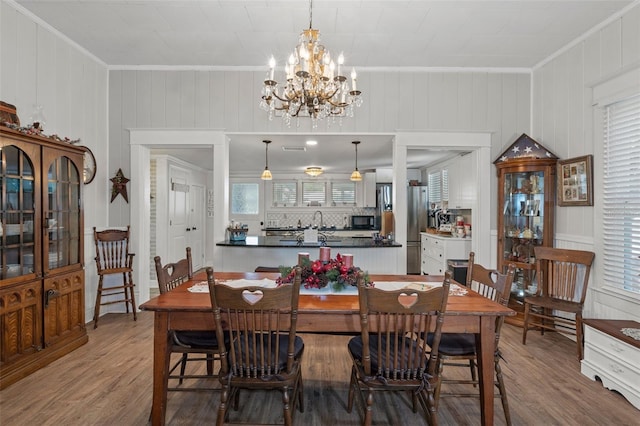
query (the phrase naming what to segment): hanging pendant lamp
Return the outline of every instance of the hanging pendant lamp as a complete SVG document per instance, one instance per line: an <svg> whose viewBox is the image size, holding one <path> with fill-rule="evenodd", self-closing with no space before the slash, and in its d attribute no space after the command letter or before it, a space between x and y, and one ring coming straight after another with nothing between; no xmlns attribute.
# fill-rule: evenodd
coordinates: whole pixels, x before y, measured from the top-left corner
<svg viewBox="0 0 640 426"><path fill-rule="evenodd" d="M264 180L272 180L272 174L268 167L268 147L271 142L270 140L263 140L263 143L265 143L265 168L263 172L262 171L261 179Z"/></svg>
<svg viewBox="0 0 640 426"><path fill-rule="evenodd" d="M358 144L360 144L360 141L354 141L351 143L355 145L355 168L350 177L351 182L352 181L357 182L362 180L362 176L358 169L357 156L358 148Z"/></svg>

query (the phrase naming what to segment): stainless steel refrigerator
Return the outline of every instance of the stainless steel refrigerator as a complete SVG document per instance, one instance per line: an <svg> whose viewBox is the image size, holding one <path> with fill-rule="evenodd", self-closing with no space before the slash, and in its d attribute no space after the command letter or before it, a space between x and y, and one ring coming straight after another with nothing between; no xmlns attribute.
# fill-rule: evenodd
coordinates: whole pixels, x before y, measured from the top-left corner
<svg viewBox="0 0 640 426"><path fill-rule="evenodd" d="M407 192L408 207L407 212L407 274L421 274L421 262L420 231L424 232L427 226L428 216L428 195L427 186L409 186Z"/></svg>

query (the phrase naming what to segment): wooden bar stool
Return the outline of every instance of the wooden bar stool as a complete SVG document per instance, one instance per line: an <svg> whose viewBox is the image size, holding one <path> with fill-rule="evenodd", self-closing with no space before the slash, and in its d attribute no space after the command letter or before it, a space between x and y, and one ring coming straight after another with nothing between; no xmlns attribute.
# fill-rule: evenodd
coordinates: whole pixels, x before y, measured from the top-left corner
<svg viewBox="0 0 640 426"><path fill-rule="evenodd" d="M132 276L133 253L129 253L129 243L130 229L128 225L126 230L110 229L98 232L95 227L93 228L96 251L95 259L99 278L94 314L94 329L97 327L101 305L106 305L125 302L126 312L129 313L129 303L133 313L134 321L137 320L134 287ZM122 283L113 286L103 287L105 275L122 274ZM102 301L102 297L108 297L107 301ZM117 295L116 299L109 297Z"/></svg>

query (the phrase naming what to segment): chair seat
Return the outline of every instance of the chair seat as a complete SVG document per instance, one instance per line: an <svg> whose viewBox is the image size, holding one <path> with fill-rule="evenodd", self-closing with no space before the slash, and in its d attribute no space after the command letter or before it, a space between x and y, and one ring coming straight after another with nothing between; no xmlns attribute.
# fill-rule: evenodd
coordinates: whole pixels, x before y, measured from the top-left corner
<svg viewBox="0 0 640 426"><path fill-rule="evenodd" d="M378 354L378 342L379 340L377 335L373 334L369 336L369 344L371 363L371 369L372 373L383 369L383 370L388 368L388 366L379 366L380 362ZM363 354L363 341L361 336L354 336L348 343L348 349L353 359L362 362ZM397 360L398 364L407 364L409 356L415 356L416 350L416 341L407 338L403 338L401 344L405 346L404 355L404 359L400 360ZM418 352L419 356L427 356L427 354L418 346ZM381 344L384 351L386 344L386 339L382 338Z"/></svg>
<svg viewBox="0 0 640 426"><path fill-rule="evenodd" d="M472 355L476 354L476 346L475 335L471 333L442 333L439 348L439 353L443 355L455 356ZM433 342L433 333L429 333L427 337L427 343L431 346Z"/></svg>
<svg viewBox="0 0 640 426"><path fill-rule="evenodd" d="M286 368L287 362L287 356L289 341L289 334L281 334L279 338L278 357L278 363L277 367L279 370ZM263 347L266 349L271 347L271 354L266 354L271 356L270 360L275 360L276 340L276 335L272 334L263 336ZM296 335L294 343L294 359L299 359L304 349L304 342L302 338ZM262 362L261 354L257 354L256 361L257 365L268 364ZM244 353L245 344L243 335L241 335L239 340ZM249 356L251 359L252 364L254 359L253 357L254 353L251 347L249 350ZM231 364L231 351L229 351L228 358ZM236 345L239 343L237 338L234 343ZM268 342L270 338L272 342Z"/></svg>
<svg viewBox="0 0 640 426"><path fill-rule="evenodd" d="M550 297L546 296L529 296L524 298L524 302L536 306L568 312L581 312L583 308L583 305L579 303Z"/></svg>
<svg viewBox="0 0 640 426"><path fill-rule="evenodd" d="M185 331L179 330L173 332L175 344L186 348L201 349L210 349L218 347L218 342L215 331Z"/></svg>

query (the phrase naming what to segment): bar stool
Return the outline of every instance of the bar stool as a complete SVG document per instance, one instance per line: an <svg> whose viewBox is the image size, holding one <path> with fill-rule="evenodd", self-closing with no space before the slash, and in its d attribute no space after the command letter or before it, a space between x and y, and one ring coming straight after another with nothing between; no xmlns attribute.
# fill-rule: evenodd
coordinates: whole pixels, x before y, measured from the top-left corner
<svg viewBox="0 0 640 426"><path fill-rule="evenodd" d="M137 320L134 287L132 276L133 253L129 253L129 243L130 229L128 225L126 230L110 229L98 232L94 226L93 230L96 253L95 259L99 278L94 313L94 329L97 328L100 310L100 306L118 303L125 303L126 310L129 314L129 304L131 305L134 321ZM122 284L104 287L104 277L108 275L118 275L122 275ZM108 297L106 301L102 301L102 297ZM118 296L114 300L111 296Z"/></svg>

